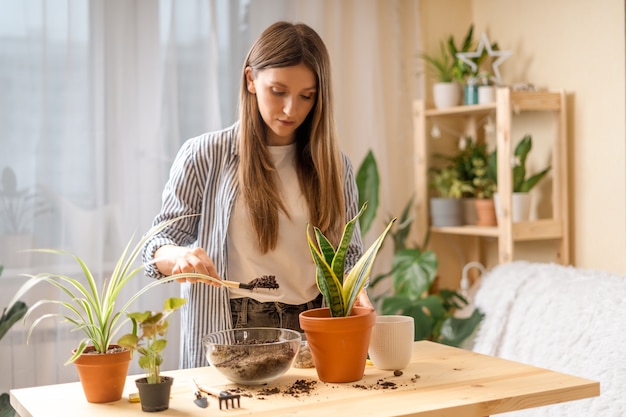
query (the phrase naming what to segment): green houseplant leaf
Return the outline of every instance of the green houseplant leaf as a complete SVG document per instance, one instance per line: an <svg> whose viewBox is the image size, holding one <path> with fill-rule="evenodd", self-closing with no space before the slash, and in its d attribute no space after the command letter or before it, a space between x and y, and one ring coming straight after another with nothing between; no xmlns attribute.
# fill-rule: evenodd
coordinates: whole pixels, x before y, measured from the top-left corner
<svg viewBox="0 0 626 417"><path fill-rule="evenodd" d="M531 135L525 135L518 143L514 150L514 155L515 161L512 169L513 183L513 192L528 192L537 185L538 182L547 175L551 168L550 166L527 178L526 162L528 155L532 149L532 139ZM492 152L490 157L489 166L490 172L494 173L494 177L497 173L497 149Z"/></svg>
<svg viewBox="0 0 626 417"><path fill-rule="evenodd" d="M413 196L403 210L400 220L390 232L394 246L394 254L390 271L376 276L371 280L369 288L374 289L375 287L391 280L391 286L387 285L387 289L373 297L373 302L379 302L381 314L400 314L413 317L415 325L415 340L434 340L458 346L476 329L482 318L479 311L469 318L457 319L454 315L456 309L463 307L468 303L457 291L442 289L434 294L432 288L437 276L438 264L437 254L430 250L426 250L429 236L428 231L421 247L407 244L413 219Z"/></svg>
<svg viewBox="0 0 626 417"><path fill-rule="evenodd" d="M25 303L21 301L17 301L8 308L4 309L0 318L0 338L1 340L11 327L24 316L27 310L27 307ZM15 411L10 403L9 394L3 392L0 396L0 417L12 417L16 415ZM4 267L0 264L0 275L2 274Z"/></svg>
<svg viewBox="0 0 626 417"><path fill-rule="evenodd" d="M0 339L4 338L3 337L10 328L25 315L28 308L25 303L21 301L17 301L9 310L5 309L0 317Z"/></svg>
<svg viewBox="0 0 626 417"><path fill-rule="evenodd" d="M359 192L359 207L362 207L367 201L368 207L359 221L362 234L366 235L370 228L376 216L379 205L379 195L380 181L377 164L372 151L370 149L358 170L356 178L357 185Z"/></svg>
<svg viewBox="0 0 626 417"><path fill-rule="evenodd" d="M132 352L136 352L141 355L138 361L140 367L146 370L146 377L149 384L161 383L160 367L163 362L162 354L167 344L166 336L169 325L169 316L187 302L187 299L171 297L165 300L162 312L154 312L148 311L142 312L126 313L132 322L132 332L121 337L118 341L119 345L128 349ZM141 334L138 333L141 328Z"/></svg>
<svg viewBox="0 0 626 417"><path fill-rule="evenodd" d="M8 393L4 393L0 394L0 417L14 417L16 414L10 403L10 398Z"/></svg>
<svg viewBox="0 0 626 417"><path fill-rule="evenodd" d="M365 285L369 277L373 263L386 235L396 219L391 220L387 227L370 247L365 252L344 279L346 254L359 218L367 208L367 204L364 204L358 214L345 225L339 247L335 250L328 240L318 228L314 227L316 241L311 236L309 227L307 227L307 238L312 257L316 265L316 279L318 287L330 310L332 317L340 317L349 316L359 293Z"/></svg>

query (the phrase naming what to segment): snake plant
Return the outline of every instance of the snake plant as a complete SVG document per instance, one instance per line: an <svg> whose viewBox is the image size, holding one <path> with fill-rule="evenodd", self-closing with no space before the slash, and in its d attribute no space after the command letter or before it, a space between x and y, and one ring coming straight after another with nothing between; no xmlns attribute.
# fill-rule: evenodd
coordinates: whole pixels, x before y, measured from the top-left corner
<svg viewBox="0 0 626 417"><path fill-rule="evenodd" d="M342 317L349 316L356 299L368 280L374 261L386 235L395 221L395 218L391 220L384 231L364 253L347 275L344 277L346 254L359 218L365 211L368 206L365 202L357 215L348 222L345 226L339 246L335 249L330 242L317 227L314 227L316 240L314 241L310 234L310 228L307 226L307 235L309 247L316 266L316 279L318 287L323 296L326 303L330 310L332 317Z"/></svg>
<svg viewBox="0 0 626 417"><path fill-rule="evenodd" d="M531 135L525 135L518 143L514 150L514 162L512 170L513 182L513 192L528 192L551 170L551 165L542 170L532 175L527 177L526 164L527 157L532 148L532 139ZM497 173L497 149L492 152L492 157L490 160L490 169Z"/></svg>

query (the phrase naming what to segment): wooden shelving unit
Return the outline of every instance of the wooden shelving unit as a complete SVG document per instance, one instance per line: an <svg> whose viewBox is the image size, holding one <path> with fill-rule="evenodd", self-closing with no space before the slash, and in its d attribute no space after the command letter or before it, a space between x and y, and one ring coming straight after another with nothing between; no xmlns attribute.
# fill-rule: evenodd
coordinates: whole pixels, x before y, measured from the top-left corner
<svg viewBox="0 0 626 417"><path fill-rule="evenodd" d="M569 264L569 229L567 165L566 104L564 92L515 92L507 88L498 88L496 94L496 102L488 105L466 105L443 109L426 109L423 101L419 100L414 103L414 128L415 178L417 202L417 225L421 231L430 228L431 233L496 238L498 242L498 262L505 263L514 260L515 242L555 239L558 243L557 263ZM477 138L478 122L491 114L495 114L496 134L496 145L498 149L498 189L502 214L496 227L467 226L453 227L430 227L429 202L428 171L431 159L429 124L440 118L457 121L463 125L465 134ZM511 128L514 116L523 112L549 112L556 127L551 144L552 186L551 195L552 217L524 222L513 222L511 215L512 175L512 150L515 145L511 138Z"/></svg>

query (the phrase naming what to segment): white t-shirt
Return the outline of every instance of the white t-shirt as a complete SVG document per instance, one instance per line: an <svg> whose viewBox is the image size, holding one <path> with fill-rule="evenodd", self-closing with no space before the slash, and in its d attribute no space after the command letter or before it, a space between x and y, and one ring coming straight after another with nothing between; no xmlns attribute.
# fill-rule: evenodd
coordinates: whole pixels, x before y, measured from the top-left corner
<svg viewBox="0 0 626 417"><path fill-rule="evenodd" d="M316 269L309 250L306 234L306 227L309 220L309 212L306 200L301 191L295 168L295 153L296 147L295 143L287 146L272 146L268 147L282 185L283 198L291 219L279 210L279 231L277 244L274 250L263 255L259 252L255 234L249 219L247 206L238 198L235 203L228 230L227 240L229 280L246 283L255 278L265 275L274 275L279 286L277 290L259 289L251 290L239 289L231 289L231 298L250 297L262 302L278 301L296 305L305 303L315 298L319 293L315 279Z"/></svg>

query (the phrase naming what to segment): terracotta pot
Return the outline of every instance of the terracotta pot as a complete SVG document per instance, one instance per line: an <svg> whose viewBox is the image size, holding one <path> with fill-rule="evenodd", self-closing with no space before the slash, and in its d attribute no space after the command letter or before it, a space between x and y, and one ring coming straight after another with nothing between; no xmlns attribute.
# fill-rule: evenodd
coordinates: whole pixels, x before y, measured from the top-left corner
<svg viewBox="0 0 626 417"><path fill-rule="evenodd" d="M476 199L475 202L476 207L477 217L476 225L481 226L497 226L497 221L494 201L491 197L487 199Z"/></svg>
<svg viewBox="0 0 626 417"><path fill-rule="evenodd" d="M113 353L101 354L87 353L94 352L93 346L89 346L85 351L74 363L78 372L79 376L87 401L91 403L104 403L116 401L121 399L129 366L131 358L128 350L123 350ZM120 346L114 345L109 347L111 348Z"/></svg>
<svg viewBox="0 0 626 417"><path fill-rule="evenodd" d="M300 327L304 330L319 379L324 382L336 383L357 381L363 377L372 328L375 323L376 314L373 309L362 307L353 307L351 316L345 317L331 317L329 308L321 308L304 311L299 316Z"/></svg>
<svg viewBox="0 0 626 417"><path fill-rule="evenodd" d="M173 381L173 377L161 376L162 383L152 384L148 383L146 377L137 379L135 382L138 389L142 410L145 412L154 412L167 410L169 407L171 388Z"/></svg>

